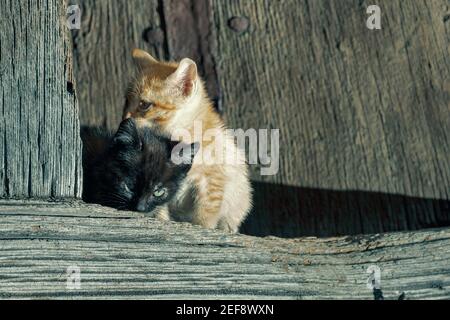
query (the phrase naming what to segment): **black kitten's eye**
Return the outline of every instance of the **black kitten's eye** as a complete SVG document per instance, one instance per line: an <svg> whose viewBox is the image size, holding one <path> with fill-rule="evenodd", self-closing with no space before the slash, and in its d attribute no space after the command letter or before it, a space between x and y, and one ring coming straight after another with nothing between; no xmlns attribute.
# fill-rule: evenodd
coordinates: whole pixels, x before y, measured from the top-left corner
<svg viewBox="0 0 450 320"><path fill-rule="evenodd" d="M168 188L163 187L162 184L160 184L156 186L153 193L153 196L157 198L162 198L166 196L168 190L166 189Z"/></svg>
<svg viewBox="0 0 450 320"><path fill-rule="evenodd" d="M148 111L153 105L153 103L151 102L146 102L148 101L141 100L139 104L139 109L142 111Z"/></svg>
<svg viewBox="0 0 450 320"><path fill-rule="evenodd" d="M153 195L158 198L163 197L166 193L166 189L164 188L160 188L162 189L158 189L154 191Z"/></svg>

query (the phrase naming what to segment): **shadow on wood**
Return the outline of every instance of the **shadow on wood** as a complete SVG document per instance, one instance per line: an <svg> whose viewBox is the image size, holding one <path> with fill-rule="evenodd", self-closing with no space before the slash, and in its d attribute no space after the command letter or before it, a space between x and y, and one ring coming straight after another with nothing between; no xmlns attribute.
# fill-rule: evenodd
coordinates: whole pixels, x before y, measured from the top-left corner
<svg viewBox="0 0 450 320"><path fill-rule="evenodd" d="M265 236L270 235L282 237L316 236L320 237L402 231L436 227L450 226L450 201L445 200L421 198L375 192L357 191L338 191L290 186L268 183L254 182L254 210L241 228L241 233L257 236Z"/></svg>

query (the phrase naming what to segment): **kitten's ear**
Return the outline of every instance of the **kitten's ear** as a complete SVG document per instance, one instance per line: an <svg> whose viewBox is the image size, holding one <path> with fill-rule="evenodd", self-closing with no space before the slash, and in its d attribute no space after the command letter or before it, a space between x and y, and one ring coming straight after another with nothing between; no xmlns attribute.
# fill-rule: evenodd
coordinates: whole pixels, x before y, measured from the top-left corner
<svg viewBox="0 0 450 320"><path fill-rule="evenodd" d="M190 97L195 90L196 86L196 81L198 76L196 63L192 60L188 58L184 58L186 59L181 60L177 69L173 74L168 77L166 81L172 86L180 92L184 97Z"/></svg>
<svg viewBox="0 0 450 320"><path fill-rule="evenodd" d="M127 146L134 147L138 147L140 143L139 137L136 125L135 120L131 118L123 120L120 125L118 130L115 135L113 141L114 145Z"/></svg>
<svg viewBox="0 0 450 320"><path fill-rule="evenodd" d="M140 49L134 49L132 52L132 56L134 60L135 63L139 68L144 69L151 67L153 65L158 63L158 61L147 52Z"/></svg>

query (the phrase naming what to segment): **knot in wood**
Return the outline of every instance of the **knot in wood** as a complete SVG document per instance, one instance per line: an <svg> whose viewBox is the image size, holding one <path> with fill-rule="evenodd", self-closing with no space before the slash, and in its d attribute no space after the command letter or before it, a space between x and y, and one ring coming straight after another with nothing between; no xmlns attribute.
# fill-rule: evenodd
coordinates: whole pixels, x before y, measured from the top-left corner
<svg viewBox="0 0 450 320"><path fill-rule="evenodd" d="M242 33L248 30L250 23L249 19L246 17L233 17L228 20L228 25L234 32L238 33Z"/></svg>
<svg viewBox="0 0 450 320"><path fill-rule="evenodd" d="M162 29L158 27L156 28L148 28L144 30L143 37L145 41L151 45L158 46L164 43L164 33Z"/></svg>

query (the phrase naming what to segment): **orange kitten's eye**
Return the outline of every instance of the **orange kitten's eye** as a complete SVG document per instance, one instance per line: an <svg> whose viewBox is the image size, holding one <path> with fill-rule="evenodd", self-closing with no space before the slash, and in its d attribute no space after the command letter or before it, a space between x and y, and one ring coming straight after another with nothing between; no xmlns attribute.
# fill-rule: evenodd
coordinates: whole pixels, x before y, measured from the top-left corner
<svg viewBox="0 0 450 320"><path fill-rule="evenodd" d="M148 111L153 105L153 103L141 100L139 104L139 109L142 111Z"/></svg>

